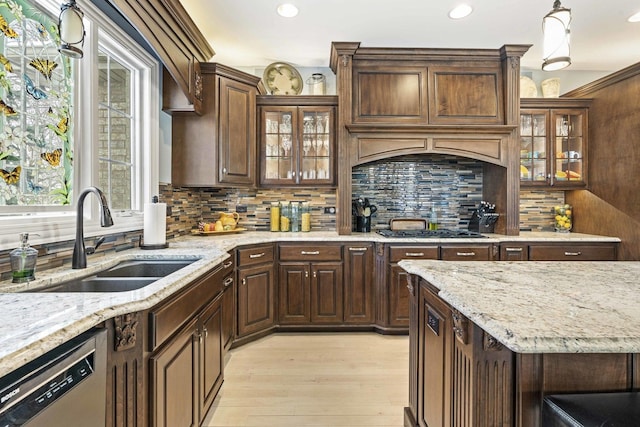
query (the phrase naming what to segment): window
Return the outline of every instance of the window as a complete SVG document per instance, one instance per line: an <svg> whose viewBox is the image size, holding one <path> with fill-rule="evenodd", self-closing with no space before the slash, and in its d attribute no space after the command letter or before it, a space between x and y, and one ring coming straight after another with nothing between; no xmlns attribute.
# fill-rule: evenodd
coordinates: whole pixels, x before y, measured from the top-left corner
<svg viewBox="0 0 640 427"><path fill-rule="evenodd" d="M158 193L159 64L119 28L112 23L88 0L77 1L83 11L86 34L83 59L69 60L58 53L57 19L60 3L49 0L0 0L0 13L7 23L0 20L0 91L1 96L0 113L0 209L0 249L16 247L19 232L38 233L40 237L32 239L34 243L69 240L75 237L75 195L88 186L97 186L107 195L115 223L108 233L142 228L142 203ZM97 222L97 204L90 196L85 204L85 236L105 234ZM6 35L12 31L19 33L19 40ZM42 59L37 65L31 64L34 59ZM50 37L45 40L43 28ZM14 151L4 151L11 146Z"/></svg>

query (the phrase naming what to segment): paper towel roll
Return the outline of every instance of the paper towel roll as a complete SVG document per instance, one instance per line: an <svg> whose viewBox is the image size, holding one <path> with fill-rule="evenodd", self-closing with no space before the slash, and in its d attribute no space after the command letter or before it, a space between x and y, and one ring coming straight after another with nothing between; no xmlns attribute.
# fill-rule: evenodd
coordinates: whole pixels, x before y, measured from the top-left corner
<svg viewBox="0 0 640 427"><path fill-rule="evenodd" d="M166 242L166 203L144 203L144 219L143 242L144 246L155 245L164 245Z"/></svg>

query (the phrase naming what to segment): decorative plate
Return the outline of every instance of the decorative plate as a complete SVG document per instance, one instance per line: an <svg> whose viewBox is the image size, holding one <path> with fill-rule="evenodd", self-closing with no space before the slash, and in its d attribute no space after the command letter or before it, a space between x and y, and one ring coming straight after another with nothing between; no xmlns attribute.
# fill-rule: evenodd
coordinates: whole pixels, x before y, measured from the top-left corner
<svg viewBox="0 0 640 427"><path fill-rule="evenodd" d="M230 234L237 233L248 230L244 228L236 228L232 230L212 231L208 231L208 232L197 230L191 230L191 233L195 235L217 235Z"/></svg>
<svg viewBox="0 0 640 427"><path fill-rule="evenodd" d="M263 79L266 86L272 95L297 95L301 93L303 88L303 81L299 72L290 64L282 62L275 62L266 67L263 74Z"/></svg>

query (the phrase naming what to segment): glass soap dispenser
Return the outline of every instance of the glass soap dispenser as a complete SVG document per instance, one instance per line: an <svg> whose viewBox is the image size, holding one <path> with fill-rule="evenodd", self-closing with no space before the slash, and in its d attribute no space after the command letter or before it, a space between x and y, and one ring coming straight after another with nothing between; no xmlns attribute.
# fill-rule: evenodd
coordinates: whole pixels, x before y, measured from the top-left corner
<svg viewBox="0 0 640 427"><path fill-rule="evenodd" d="M27 282L35 279L35 270L38 252L36 249L30 247L28 241L29 233L20 233L21 247L17 248L10 252L10 260L12 271L12 283L18 283Z"/></svg>

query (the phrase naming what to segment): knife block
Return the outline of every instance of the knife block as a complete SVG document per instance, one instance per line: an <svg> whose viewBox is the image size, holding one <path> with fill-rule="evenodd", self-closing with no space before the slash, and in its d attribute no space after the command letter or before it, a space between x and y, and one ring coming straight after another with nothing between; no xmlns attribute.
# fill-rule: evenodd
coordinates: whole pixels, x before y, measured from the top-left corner
<svg viewBox="0 0 640 427"><path fill-rule="evenodd" d="M494 213L486 213L479 215L477 211L474 211L471 219L468 226L468 230L481 233L494 233L495 224L500 214Z"/></svg>

